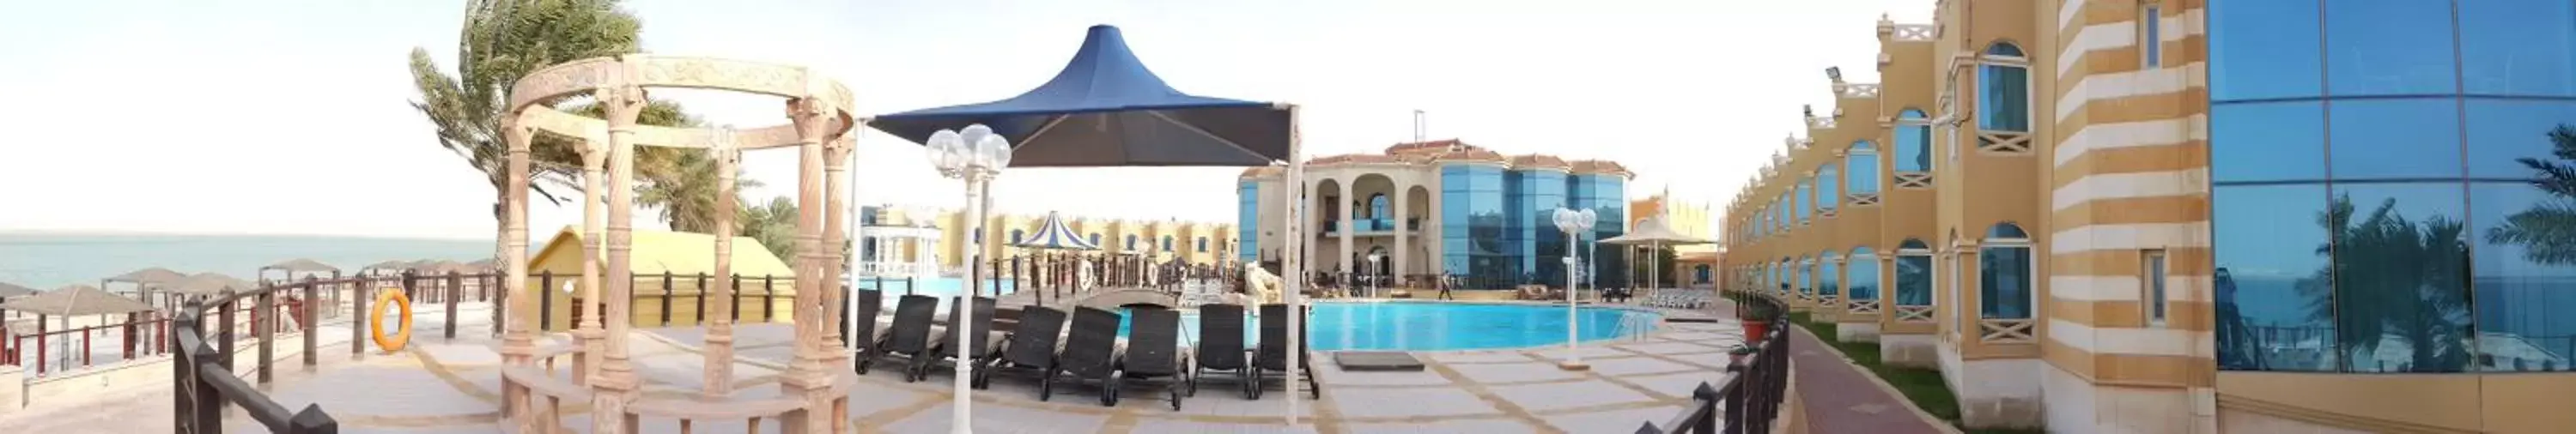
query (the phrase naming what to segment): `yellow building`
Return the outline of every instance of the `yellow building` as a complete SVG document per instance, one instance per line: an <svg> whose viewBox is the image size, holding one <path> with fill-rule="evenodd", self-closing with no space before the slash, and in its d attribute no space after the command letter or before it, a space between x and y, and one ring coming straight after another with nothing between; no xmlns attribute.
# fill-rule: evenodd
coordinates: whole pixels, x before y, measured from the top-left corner
<svg viewBox="0 0 2576 434"><path fill-rule="evenodd" d="M1681 235L1714 241L1719 238L1712 226L1712 215L1708 204L1674 198L1668 189L1653 196L1629 201L1629 227L1651 218L1660 218L1674 232ZM1707 267L1715 267L1716 252L1721 249L1717 243L1700 245L1668 246L1675 258L1674 266L1663 270L1663 282L1695 286L1713 284L1715 272Z"/></svg>
<svg viewBox="0 0 2576 434"><path fill-rule="evenodd" d="M965 233L967 218L961 210L908 210L892 207L864 207L861 244L867 249L859 254L869 262L895 264L932 263L943 270L958 270L973 235ZM1233 257L1235 227L1227 223L1108 219L1064 216L1066 225L1109 253L1130 253L1147 255L1160 262L1176 259L1195 264L1214 264ZM1035 233L1047 216L992 213L984 226L989 232L1003 236L985 247L982 258L1005 258L1032 253L1009 245ZM882 235L876 239L866 239L867 234Z"/></svg>
<svg viewBox="0 0 2576 434"><path fill-rule="evenodd" d="M2571 123L2568 72L2533 73L2528 65L2576 65L2576 39L2498 36L2479 29L2513 28L2519 34L2576 34L2575 6L2484 2L1944 0L1928 24L1877 23L1876 83L1848 82L1828 71L1834 106L1808 111L1803 138L1793 138L1726 207L1726 286L1778 293L1818 319L1840 322L1838 339L1877 342L1886 363L1940 369L1971 427L2042 426L2051 433L2297 432L2564 433L2576 424L2563 404L2576 385L2576 309L2575 263L2550 256L2569 238L2545 227L2567 200L2565 174L2536 168L2572 160L2549 133Z"/></svg>
<svg viewBox="0 0 2576 434"><path fill-rule="evenodd" d="M634 279L631 316L636 327L693 326L699 323L700 294L710 285L724 284L723 279L714 277L715 237L708 234L633 229L631 257ZM747 237L735 237L731 244L735 254L730 265L732 273L742 278L736 304L739 322L792 322L795 272L757 240ZM526 291L546 297L538 303L550 318L542 323L547 331L562 331L571 329L573 309L579 302L584 250L578 227L567 227L531 257ZM535 313L525 311L520 318L533 321ZM666 298L670 314L666 323L664 315ZM761 309L764 299L770 304L768 312ZM666 287L665 273L671 276Z"/></svg>
<svg viewBox="0 0 2576 434"><path fill-rule="evenodd" d="M1240 234L1243 261L1277 261L1292 252L1280 252L1289 236L1305 237L1305 266L1315 272L1402 277L1398 282L1430 282L1434 276L1456 278L1467 289L1506 289L1528 284L1562 287L1566 282L1563 258L1572 246L1625 234L1628 228L1626 182L1635 175L1617 161L1571 160L1544 154L1507 155L1457 138L1394 144L1382 152L1323 156L1307 160L1304 186L1285 186L1284 166L1247 168L1238 179L1240 224L1262 228ZM1618 288L1629 285L1628 258L1613 248L1576 248L1592 267L1593 285ZM1599 216L1592 230L1570 245L1546 214L1560 208L1591 209ZM1282 233L1290 216L1285 212L1291 191L1301 192L1308 214L1302 236Z"/></svg>

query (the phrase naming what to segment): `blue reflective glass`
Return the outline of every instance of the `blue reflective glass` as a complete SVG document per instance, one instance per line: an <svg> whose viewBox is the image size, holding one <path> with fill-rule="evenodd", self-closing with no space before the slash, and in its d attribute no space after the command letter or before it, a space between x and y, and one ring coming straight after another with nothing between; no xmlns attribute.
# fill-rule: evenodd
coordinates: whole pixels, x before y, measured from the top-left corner
<svg viewBox="0 0 2576 434"><path fill-rule="evenodd" d="M1878 300L1878 266L1877 259L1867 247L1855 248L1849 260L1845 281L1850 300L1859 301Z"/></svg>
<svg viewBox="0 0 2576 434"><path fill-rule="evenodd" d="M1894 132L1895 172L1927 172L1931 170L1931 160L1933 153L1931 149L1931 130L1924 112L1909 108L1902 111Z"/></svg>
<svg viewBox="0 0 2576 434"><path fill-rule="evenodd" d="M1895 304L1902 306L1933 306L1931 269L1932 257L1927 254L1902 254L1894 261L1896 285Z"/></svg>
<svg viewBox="0 0 2576 434"><path fill-rule="evenodd" d="M1802 259L1796 266L1796 292L1801 299L1814 299L1816 295L1814 262L1812 259Z"/></svg>
<svg viewBox="0 0 2576 434"><path fill-rule="evenodd" d="M2334 216L2334 305L2345 367L2353 372L2461 372L2471 364L2467 277L2469 273L2461 182L2336 185L2337 211L2349 206L2350 214Z"/></svg>
<svg viewBox="0 0 2576 434"><path fill-rule="evenodd" d="M1795 210L1796 219L1803 222L1808 219L1816 205L1813 189L1813 179L1809 178L1799 182L1796 187L1794 199L1797 203Z"/></svg>
<svg viewBox="0 0 2576 434"><path fill-rule="evenodd" d="M2332 102L2329 110L2331 149L2328 160L2335 180L2354 180L2400 178L2456 178L2462 176L2458 102L2452 97L2427 98L2339 100Z"/></svg>
<svg viewBox="0 0 2576 434"><path fill-rule="evenodd" d="M2217 1L2208 3L2206 11L2210 97L2213 101L2313 97L2323 95L2322 74L2323 51L2321 42L2319 2L2304 0L2281 1Z"/></svg>
<svg viewBox="0 0 2576 434"><path fill-rule="evenodd" d="M2212 215L2217 353L2221 370L2332 371L2339 363L2333 344L2336 340L2329 272L2327 229L2317 223L2326 216L2327 190L2320 184L2213 187Z"/></svg>
<svg viewBox="0 0 2576 434"><path fill-rule="evenodd" d="M1241 181L1239 185L1239 210L1237 230L1237 254L1240 261L1248 263L1259 262L1261 253L1258 234L1259 220L1259 200L1261 192L1258 181ZM1132 246L1132 235L1128 238Z"/></svg>
<svg viewBox="0 0 2576 434"><path fill-rule="evenodd" d="M2469 231L2474 244L2473 284L2477 327L2481 334L2479 369L2487 371L2576 371L2568 356L2576 354L2576 255L2576 234L2562 227L2576 220L2576 206L2569 197L2550 193L2523 183L2478 183L2470 185L2471 221Z"/></svg>
<svg viewBox="0 0 2576 434"><path fill-rule="evenodd" d="M1855 145L1855 151L1849 155L1847 165L1847 181L1849 193L1853 195L1878 193L1879 180L1878 174L1880 162L1878 153L1865 148L1868 142L1864 141Z"/></svg>
<svg viewBox="0 0 2576 434"><path fill-rule="evenodd" d="M1819 169L1817 178L1818 186L1817 196L1820 208L1830 210L1837 207L1843 193L1838 187L1838 182L1841 178L1835 165L1831 164L1826 164Z"/></svg>
<svg viewBox="0 0 2576 434"><path fill-rule="evenodd" d="M1828 252L1819 264L1818 285L1818 292L1820 296L1827 298L1833 298L1840 294L1840 281L1842 274L1837 263L1840 259L1836 254Z"/></svg>
<svg viewBox="0 0 2576 434"><path fill-rule="evenodd" d="M2030 246L1991 246L1980 248L1978 256L1979 264L1980 302L1979 317L1985 319L2030 319L2033 313L2032 271L2033 265Z"/></svg>
<svg viewBox="0 0 2576 434"><path fill-rule="evenodd" d="M2453 36L2451 2L2416 0L2334 0L2325 2L2325 44L2328 93L2337 97L2379 95L2415 95L2455 93L2458 87Z"/></svg>
<svg viewBox="0 0 2576 434"><path fill-rule="evenodd" d="M2459 2L2461 71L2465 92L2472 94L2542 96L2576 96L2576 2L2557 0L2478 0Z"/></svg>
<svg viewBox="0 0 2576 434"><path fill-rule="evenodd" d="M2554 160L2552 132L2563 126L2576 126L2576 102L2514 99L2470 98L2466 100L2466 113L2470 120L2467 127L2467 154L2470 176L2474 178L2501 179L2534 179L2539 173L2521 160L2527 158L2546 163Z"/></svg>
<svg viewBox="0 0 2576 434"><path fill-rule="evenodd" d="M2315 101L2214 104L2211 110L2210 135L2212 181L2216 182L2249 181L2325 180L2325 114L2323 104Z"/></svg>
<svg viewBox="0 0 2576 434"><path fill-rule="evenodd" d="M2029 132L2031 123L2030 101L2028 69L2021 66L1995 65L1984 65L1979 68L1979 93L1977 97L1978 111L1976 115L1979 129L1986 131L2011 132Z"/></svg>

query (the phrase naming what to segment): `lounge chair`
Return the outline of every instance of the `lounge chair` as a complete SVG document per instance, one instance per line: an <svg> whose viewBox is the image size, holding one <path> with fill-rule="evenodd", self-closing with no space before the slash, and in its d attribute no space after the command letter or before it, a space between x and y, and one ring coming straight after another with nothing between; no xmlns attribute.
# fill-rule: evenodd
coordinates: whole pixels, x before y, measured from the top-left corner
<svg viewBox="0 0 2576 434"><path fill-rule="evenodd" d="M912 360L910 378L927 379L934 365L942 361L953 360L957 363L970 365L991 358L989 337L994 323L995 299L986 297L973 297L971 309L957 309L964 304L952 296L951 311L947 321L949 325L939 339L928 344L934 349L931 357L919 357ZM970 347L961 349L957 345L961 311L971 311L972 316L967 319L967 324L973 333L968 336Z"/></svg>
<svg viewBox="0 0 2576 434"><path fill-rule="evenodd" d="M1265 304L1260 307L1260 341L1254 356L1254 384L1252 398L1258 400L1263 388L1259 385L1266 381L1266 376L1271 372L1287 373L1287 322L1290 317L1287 304ZM1283 389L1288 381L1302 381L1314 399L1320 399L1320 389L1314 377L1313 356L1302 343L1295 351L1299 352L1299 379L1283 379ZM1311 335L1303 332L1305 322L1300 322L1300 335L1311 340Z"/></svg>
<svg viewBox="0 0 2576 434"><path fill-rule="evenodd" d="M856 326L855 332L841 337L844 347L864 354L876 345L877 335L876 319L880 314L882 306L882 292L878 290L857 290L854 295L858 305L855 310L848 312L841 318L843 330L850 330L852 325Z"/></svg>
<svg viewBox="0 0 2576 434"><path fill-rule="evenodd" d="M869 348L858 361L855 371L862 375L867 373L872 363L888 355L899 355L911 358L923 358L928 351L929 330L938 302L937 298L921 295L904 295L899 299L895 315L887 333ZM916 381L907 370L906 381Z"/></svg>
<svg viewBox="0 0 2576 434"><path fill-rule="evenodd" d="M989 388L990 379L997 371L1005 369L1028 370L1044 376L1056 367L1056 354L1067 316L1062 310L1039 306L1029 306L1021 310L1013 332L1004 338L1000 356L987 363L985 368L978 371L973 386L978 389Z"/></svg>
<svg viewBox="0 0 2576 434"><path fill-rule="evenodd" d="M1200 380L1205 378L1208 372L1231 372L1247 400L1256 396L1255 388L1259 383L1253 379L1244 340L1245 312L1243 306L1234 304L1210 304L1200 306L1200 324L1198 342L1194 351L1196 362L1189 380L1187 393L1194 396Z"/></svg>
<svg viewBox="0 0 2576 434"><path fill-rule="evenodd" d="M1055 369L1049 371L1040 387L1040 400L1045 401L1051 398L1053 388L1058 379L1069 376L1077 384L1088 378L1105 383L1117 369L1115 357L1116 341L1121 315L1115 312L1080 306L1072 316L1072 324L1063 349L1057 356ZM1101 402L1105 405L1114 405L1114 397L1109 393L1102 393Z"/></svg>
<svg viewBox="0 0 2576 434"><path fill-rule="evenodd" d="M1148 380L1161 379L1174 411L1180 410L1183 387L1188 381L1187 361L1179 352L1179 314L1173 310L1155 307L1133 309L1128 341L1124 355L1118 363L1118 373L1110 378L1104 392L1108 397L1109 404L1114 405L1128 380Z"/></svg>

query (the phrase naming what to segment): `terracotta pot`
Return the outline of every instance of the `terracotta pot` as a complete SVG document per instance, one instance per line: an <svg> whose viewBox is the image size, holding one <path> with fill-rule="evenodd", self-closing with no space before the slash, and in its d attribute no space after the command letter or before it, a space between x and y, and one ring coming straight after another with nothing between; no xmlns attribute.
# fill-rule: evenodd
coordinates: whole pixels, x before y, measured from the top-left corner
<svg viewBox="0 0 2576 434"><path fill-rule="evenodd" d="M1768 329L1768 325L1767 321L1761 320L1743 320L1742 327L1745 333L1745 339L1748 344L1759 342L1767 335Z"/></svg>

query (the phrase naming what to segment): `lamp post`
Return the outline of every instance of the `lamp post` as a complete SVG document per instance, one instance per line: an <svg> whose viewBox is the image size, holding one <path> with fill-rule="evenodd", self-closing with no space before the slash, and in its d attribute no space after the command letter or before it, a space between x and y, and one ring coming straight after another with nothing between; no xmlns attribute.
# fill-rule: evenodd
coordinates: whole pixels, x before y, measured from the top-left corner
<svg viewBox="0 0 2576 434"><path fill-rule="evenodd" d="M1573 371L1587 370L1588 366L1581 361L1579 354L1579 316L1575 297L1578 271L1581 260L1576 253L1575 244L1579 242L1578 234L1591 229L1597 217L1596 213L1588 208L1580 211L1560 207L1554 214L1554 224L1567 236L1566 255L1563 260L1567 268L1567 280L1566 297L1568 317L1566 349L1566 359L1558 364L1561 369Z"/></svg>
<svg viewBox="0 0 2576 434"><path fill-rule="evenodd" d="M928 141L929 159L943 176L964 181L969 220L966 233L978 233L982 228L984 185L1010 164L1012 149L1007 139L994 133L986 125L974 124L960 131L942 130L935 132ZM952 433L963 434L971 432L971 364L962 361L955 366ZM977 292L972 288L983 281L984 270L975 266L984 247L985 240L979 238L971 241L963 259L969 265L968 288L951 308L962 314L972 313L971 303ZM970 348L972 334L981 332L972 329L972 318L960 314L961 321L950 326L958 328L956 348Z"/></svg>
<svg viewBox="0 0 2576 434"><path fill-rule="evenodd" d="M1383 284L1380 275L1385 271L1385 267L1380 263L1385 254L1378 252L1372 252L1367 255L1369 275L1368 276L1370 297L1379 297L1378 290Z"/></svg>

